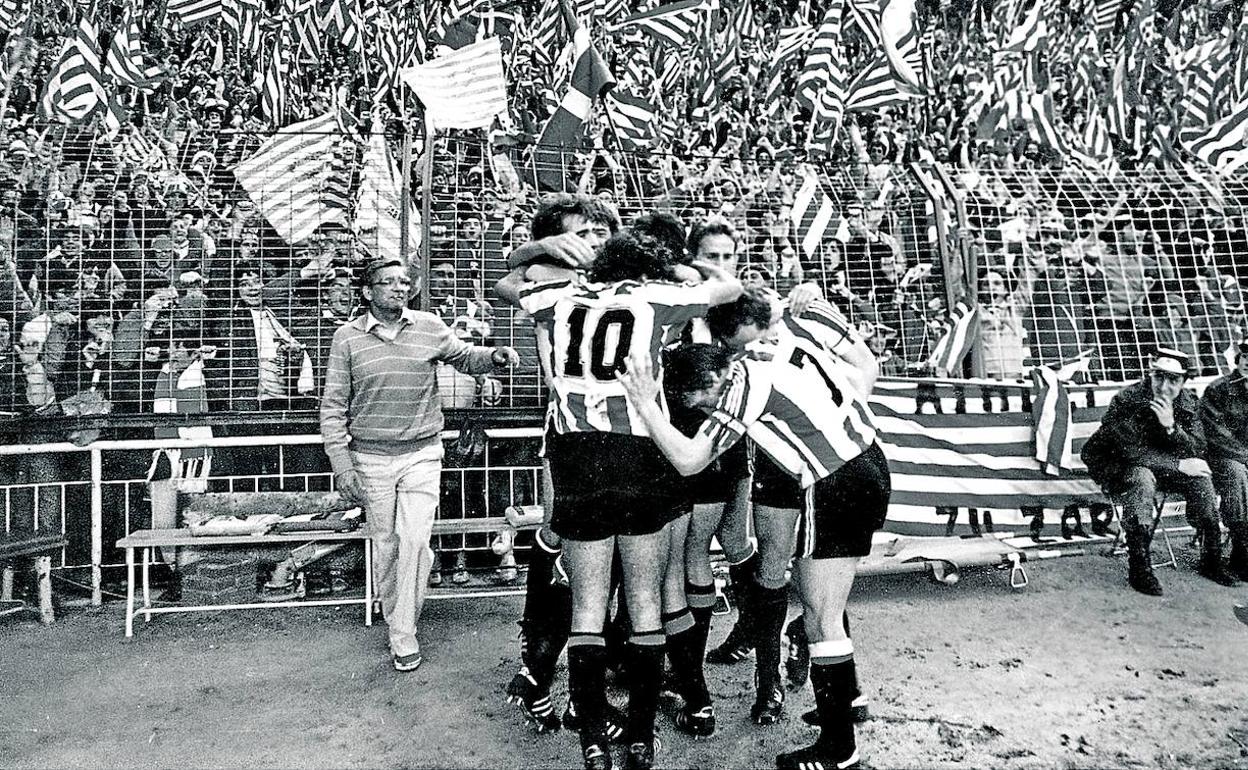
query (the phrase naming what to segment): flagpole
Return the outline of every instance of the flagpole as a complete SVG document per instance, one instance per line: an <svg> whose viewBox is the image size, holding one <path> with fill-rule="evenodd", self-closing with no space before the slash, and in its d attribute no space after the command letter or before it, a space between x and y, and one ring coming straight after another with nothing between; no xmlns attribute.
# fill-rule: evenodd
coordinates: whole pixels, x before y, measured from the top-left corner
<svg viewBox="0 0 1248 770"><path fill-rule="evenodd" d="M421 309L428 309L428 287L430 278L431 242L429 229L432 215L432 185L434 160L435 130L428 109L424 111L425 143L424 155L421 169L422 175L421 225L422 233L420 252L420 278L421 284L420 303ZM407 202L410 196L411 149L412 145L410 126L405 137L405 146L403 180L404 192L400 195L404 199L402 234L405 241L408 236L408 227L407 220L409 213Z"/></svg>

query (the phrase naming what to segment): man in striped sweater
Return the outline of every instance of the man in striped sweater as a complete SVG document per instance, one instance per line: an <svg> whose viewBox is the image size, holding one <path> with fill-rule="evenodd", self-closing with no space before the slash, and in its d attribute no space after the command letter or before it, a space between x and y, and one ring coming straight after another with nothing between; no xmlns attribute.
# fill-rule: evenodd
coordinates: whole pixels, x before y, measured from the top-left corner
<svg viewBox="0 0 1248 770"><path fill-rule="evenodd" d="M423 662L416 633L432 561L431 528L438 503L443 446L439 434L444 424L435 377L436 362L443 361L468 374L483 374L515 365L520 359L512 348L473 346L461 341L436 315L406 309L412 286L405 266L397 260L371 262L361 274L362 292L369 311L336 330L331 346L320 415L322 436L339 491L365 508L374 543L374 575L386 622L395 670L413 671Z"/></svg>

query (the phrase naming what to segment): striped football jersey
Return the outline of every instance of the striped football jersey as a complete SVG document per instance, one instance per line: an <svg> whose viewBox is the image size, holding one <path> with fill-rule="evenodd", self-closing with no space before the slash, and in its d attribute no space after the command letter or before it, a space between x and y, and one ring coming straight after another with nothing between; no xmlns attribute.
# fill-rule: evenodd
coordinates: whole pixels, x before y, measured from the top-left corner
<svg viewBox="0 0 1248 770"><path fill-rule="evenodd" d="M786 335L771 343L751 345L749 356L733 362L725 390L700 431L712 440L716 453L722 453L747 434L764 453L806 488L828 476L874 444L877 431L854 369L809 340L796 335Z"/></svg>
<svg viewBox="0 0 1248 770"><path fill-rule="evenodd" d="M848 319L834 306L821 298L810 303L801 316L795 317L785 308L781 321L783 328L788 332L818 344L837 357L844 357L859 343L864 341L861 335Z"/></svg>
<svg viewBox="0 0 1248 770"><path fill-rule="evenodd" d="M665 339L691 319L706 315L710 296L707 286L659 281L624 281L615 283L578 285L568 282L551 282L534 285L520 292L521 307L550 328L551 350L549 363L555 431L561 433L598 431L643 436L649 435L642 420L629 403L616 375L632 351L648 351L657 368L660 364L660 350ZM667 404L660 402L665 414Z"/></svg>

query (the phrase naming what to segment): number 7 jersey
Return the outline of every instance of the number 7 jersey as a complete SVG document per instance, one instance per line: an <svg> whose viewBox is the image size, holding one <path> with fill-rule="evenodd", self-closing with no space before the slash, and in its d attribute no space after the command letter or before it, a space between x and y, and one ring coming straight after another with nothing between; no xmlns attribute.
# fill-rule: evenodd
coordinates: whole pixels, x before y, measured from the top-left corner
<svg viewBox="0 0 1248 770"><path fill-rule="evenodd" d="M549 323L551 346L552 399L555 431L559 433L604 432L648 436L645 424L630 405L616 375L632 352L648 351L658 370L663 342L691 319L705 315L710 297L707 286L660 281L624 281L608 284L576 284L562 281L536 284L521 291L520 304L538 323ZM666 403L660 400L660 408L667 414Z"/></svg>
<svg viewBox="0 0 1248 770"><path fill-rule="evenodd" d="M746 435L781 468L799 480L804 489L825 478L872 446L878 435L856 371L813 338L786 333L771 343L751 343L747 357L733 361L727 386L700 431L711 439L718 455Z"/></svg>

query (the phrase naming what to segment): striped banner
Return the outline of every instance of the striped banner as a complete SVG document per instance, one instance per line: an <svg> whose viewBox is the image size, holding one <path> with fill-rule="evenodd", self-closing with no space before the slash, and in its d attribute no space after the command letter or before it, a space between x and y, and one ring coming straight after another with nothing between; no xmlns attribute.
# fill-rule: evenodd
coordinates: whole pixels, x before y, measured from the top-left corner
<svg viewBox="0 0 1248 770"><path fill-rule="evenodd" d="M106 72L116 83L151 92L167 73L161 67L148 64L141 48L141 35L135 14L135 6L131 4L126 6L119 27L110 44L106 60Z"/></svg>
<svg viewBox="0 0 1248 770"><path fill-rule="evenodd" d="M85 13L78 23L74 34L66 38L40 101L39 113L42 118L54 118L63 122L74 123L86 121L99 109L105 107L106 97L101 80L101 65L97 26Z"/></svg>
<svg viewBox="0 0 1248 770"><path fill-rule="evenodd" d="M370 136L368 149L364 156L354 228L361 242L374 258L397 259L406 262L401 252L402 240L401 215L402 200L401 191L401 174L386 147L384 136L378 124ZM414 253L420 243L420 215L409 203L408 216L408 253Z"/></svg>
<svg viewBox="0 0 1248 770"><path fill-rule="evenodd" d="M1034 391L1032 398L1032 415L1035 427L1035 459L1040 463L1046 474L1059 477L1062 470L1071 468L1072 444L1070 432L1070 415L1069 396L1066 387L1055 370L1047 367L1035 367L1031 372Z"/></svg>
<svg viewBox="0 0 1248 770"><path fill-rule="evenodd" d="M400 70L400 78L421 98L436 129L458 129L489 128L496 115L507 112L507 92L499 38L488 38L461 48L430 62Z"/></svg>
<svg viewBox="0 0 1248 770"><path fill-rule="evenodd" d="M606 96L604 101L610 125L614 130L624 150L635 150L650 146L654 138L658 110L655 105L644 98L623 92L611 91Z"/></svg>
<svg viewBox="0 0 1248 770"><path fill-rule="evenodd" d="M607 31L612 33L625 30L639 30L659 42L681 48L692 44L698 28L702 13L711 9L711 4L706 0L682 0L631 15L617 23L606 27Z"/></svg>
<svg viewBox="0 0 1248 770"><path fill-rule="evenodd" d="M978 335L979 319L978 307L972 308L963 303L959 302L952 313L949 321L945 323L945 331L935 347L929 359L929 364L942 375L958 374L963 360L973 347Z"/></svg>
<svg viewBox="0 0 1248 770"><path fill-rule="evenodd" d="M1229 115L1211 126L1197 137L1186 142L1189 150L1204 162L1227 173L1243 165L1248 159L1248 100L1243 100L1233 107Z"/></svg>
<svg viewBox="0 0 1248 770"><path fill-rule="evenodd" d="M168 19L178 19L184 27L188 27L213 20L223 13L222 0L168 0L166 11Z"/></svg>
<svg viewBox="0 0 1248 770"><path fill-rule="evenodd" d="M903 106L913 97L899 89L893 76L891 67L881 55L866 64L850 83L846 106L847 112L872 110L887 106Z"/></svg>
<svg viewBox="0 0 1248 770"><path fill-rule="evenodd" d="M1069 387L1071 469L1053 477L1035 458L1035 434L1031 389L1023 385L994 382L944 382L880 379L870 401L892 473L893 490L886 530L905 535L945 535L948 523L946 509L968 508L991 512L995 526L1025 526L1029 522L1019 509L1032 507L1057 512L1069 505L1104 501L1098 486L1088 477L1077 453L1099 424L1110 400L1122 385L1098 387L1076 386Z"/></svg>
<svg viewBox="0 0 1248 770"><path fill-rule="evenodd" d="M803 251L808 257L812 257L817 253L830 226L835 213L834 203L824 190L817 174L812 170L807 169L805 179L795 196L790 212L790 217Z"/></svg>
<svg viewBox="0 0 1248 770"><path fill-rule="evenodd" d="M336 149L343 136L336 116L333 112L282 128L250 157L235 168L234 175L276 231L289 243L302 242L321 225L331 223L346 224L346 210L340 205L336 179Z"/></svg>

